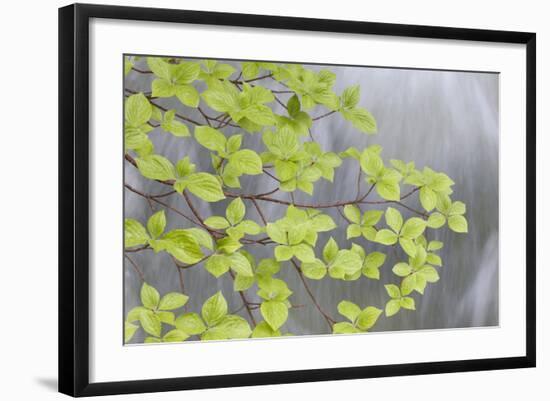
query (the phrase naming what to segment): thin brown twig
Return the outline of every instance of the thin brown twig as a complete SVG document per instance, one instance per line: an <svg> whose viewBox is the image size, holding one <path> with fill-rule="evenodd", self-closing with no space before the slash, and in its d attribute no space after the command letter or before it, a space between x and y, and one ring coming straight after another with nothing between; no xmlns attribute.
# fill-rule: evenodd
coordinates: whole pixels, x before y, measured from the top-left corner
<svg viewBox="0 0 550 401"><path fill-rule="evenodd" d="M337 112L333 110L333 111L328 112L326 113L313 118L312 117L312 121L316 121L329 116Z"/></svg>
<svg viewBox="0 0 550 401"><path fill-rule="evenodd" d="M146 282L145 281L144 275L142 271L139 267L129 256L125 254L125 258L130 262L134 269L137 273L139 277L142 282Z"/></svg>
<svg viewBox="0 0 550 401"><path fill-rule="evenodd" d="M297 272L309 296L320 313L324 318L331 329L332 326L336 321L327 314L323 309L318 302L313 293L301 271L301 270L293 258L291 261Z"/></svg>
<svg viewBox="0 0 550 401"><path fill-rule="evenodd" d="M254 198L251 198L251 200L259 215L265 226L266 224L267 226L267 220L259 206L257 202Z"/></svg>
<svg viewBox="0 0 550 401"><path fill-rule="evenodd" d="M250 307L250 303L247 298L244 292L245 291L238 291L242 300L245 305L247 312L254 327L255 327L257 323ZM235 281L235 275L233 271L229 270L230 275Z"/></svg>

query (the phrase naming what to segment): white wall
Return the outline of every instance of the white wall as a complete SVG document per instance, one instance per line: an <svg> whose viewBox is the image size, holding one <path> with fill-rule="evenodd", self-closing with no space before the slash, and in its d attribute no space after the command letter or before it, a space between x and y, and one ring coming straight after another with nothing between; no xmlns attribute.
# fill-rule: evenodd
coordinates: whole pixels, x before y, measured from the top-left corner
<svg viewBox="0 0 550 401"><path fill-rule="evenodd" d="M0 344L1 393L3 399L56 399L64 397L55 393L57 349L57 55L57 7L67 4L60 1L21 1L4 3L0 26L2 47L0 66L3 78L0 171L2 177L0 231L2 255L0 272ZM550 200L550 190L543 180L550 170L550 161L542 158L550 148L549 138L542 134L549 130L550 80L546 74L550 52L550 27L544 1L525 0L518 2L460 0L451 2L411 0L380 2L341 0L334 2L282 0L268 2L235 0L168 1L109 1L114 4L150 6L282 15L495 29L537 31L538 53L538 194L539 293L538 302L538 369L378 379L233 389L209 390L182 393L166 393L146 397L152 400L168 400L188 397L194 400L243 399L281 400L308 397L318 400L352 397L375 399L404 398L411 400L427 400L510 399L547 393L547 380L550 374L550 360L546 328L550 298L543 291L550 276L544 265L549 252L543 227L550 224L549 215L542 206ZM133 395L125 399L141 399L142 395Z"/></svg>

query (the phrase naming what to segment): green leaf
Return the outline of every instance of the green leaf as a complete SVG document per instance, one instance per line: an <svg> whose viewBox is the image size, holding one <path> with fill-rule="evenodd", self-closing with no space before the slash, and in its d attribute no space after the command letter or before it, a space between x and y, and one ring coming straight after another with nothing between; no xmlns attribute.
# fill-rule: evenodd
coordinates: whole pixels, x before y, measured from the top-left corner
<svg viewBox="0 0 550 401"><path fill-rule="evenodd" d="M337 227L332 217L326 214L318 214L310 220L311 228L317 232L327 232L332 230Z"/></svg>
<svg viewBox="0 0 550 401"><path fill-rule="evenodd" d="M138 93L140 94L135 94L128 97L125 103L125 121L133 127L139 127L146 123L150 120L152 113L152 107L148 100L143 93Z"/></svg>
<svg viewBox="0 0 550 401"><path fill-rule="evenodd" d="M339 322L333 325L333 334L348 334L361 333L361 330L357 329L354 325L348 322Z"/></svg>
<svg viewBox="0 0 550 401"><path fill-rule="evenodd" d="M436 229L441 227L445 224L446 220L445 216L438 212L433 212L429 217L427 223L426 223L428 227Z"/></svg>
<svg viewBox="0 0 550 401"><path fill-rule="evenodd" d="M187 229L176 229L169 232L160 240L150 241L150 244L156 252L164 250L182 262L190 264L195 263L204 257L199 245L192 232Z"/></svg>
<svg viewBox="0 0 550 401"><path fill-rule="evenodd" d="M349 301L344 300L339 303L337 307L338 311L341 315L345 317L353 323L354 323L357 318L361 312L361 309L355 304Z"/></svg>
<svg viewBox="0 0 550 401"><path fill-rule="evenodd" d="M244 149L236 152L231 155L229 161L230 159L231 164L235 166L241 174L253 175L257 175L262 173L262 161L260 157L257 153L252 150L248 149Z"/></svg>
<svg viewBox="0 0 550 401"><path fill-rule="evenodd" d="M423 233L426 227L426 222L420 218L414 217L407 220L403 226L401 232L401 236L408 239L415 239Z"/></svg>
<svg viewBox="0 0 550 401"><path fill-rule="evenodd" d="M338 271L342 271L345 275L353 275L360 271L362 267L362 261L359 255L353 251L344 249L339 251L329 267L329 272L334 273L332 270L335 269Z"/></svg>
<svg viewBox="0 0 550 401"><path fill-rule="evenodd" d="M177 85L175 88L175 95L184 105L195 108L199 105L200 99L198 91L191 85Z"/></svg>
<svg viewBox="0 0 550 401"><path fill-rule="evenodd" d="M251 338L264 338L279 337L282 335L281 334L279 330L273 330L267 322L263 321L256 326L252 332Z"/></svg>
<svg viewBox="0 0 550 401"><path fill-rule="evenodd" d="M131 322L139 321L140 315L142 312L148 310L148 309L142 306L138 306L133 308L129 311L127 316L126 321Z"/></svg>
<svg viewBox="0 0 550 401"><path fill-rule="evenodd" d="M145 229L142 224L137 221L133 219L125 219L124 230L124 247L132 247L145 244L150 239Z"/></svg>
<svg viewBox="0 0 550 401"><path fill-rule="evenodd" d="M227 152L231 154L235 152L240 149L242 142L243 135L239 134L238 135L234 135L230 136L227 140L226 147Z"/></svg>
<svg viewBox="0 0 550 401"><path fill-rule="evenodd" d="M381 265L382 266L386 259L386 255L380 252L373 252L366 256L366 257L364 261L364 266L378 269Z"/></svg>
<svg viewBox="0 0 550 401"><path fill-rule="evenodd" d="M266 226L266 231L269 237L274 241L280 244L287 244L287 241L288 242L286 233L283 229L280 224L274 223L268 223Z"/></svg>
<svg viewBox="0 0 550 401"><path fill-rule="evenodd" d="M344 208L344 214L348 220L352 222L353 223L360 224L361 220L361 212L359 208L355 205L346 205Z"/></svg>
<svg viewBox="0 0 550 401"><path fill-rule="evenodd" d="M242 247L242 244L237 240L231 237L226 237L219 239L217 242L217 247L219 251L227 254L231 254L233 253Z"/></svg>
<svg viewBox="0 0 550 401"><path fill-rule="evenodd" d="M377 224L381 218L381 217L384 213L383 211L377 210L370 210L365 212L362 218L362 224L365 226L373 226Z"/></svg>
<svg viewBox="0 0 550 401"><path fill-rule="evenodd" d="M198 78L200 71L200 64L193 62L183 62L173 66L171 76L176 83L180 85L186 84L190 84Z"/></svg>
<svg viewBox="0 0 550 401"><path fill-rule="evenodd" d="M400 310L401 306L400 300L398 299L392 299L387 302L385 308L385 313L387 317L390 317L396 314Z"/></svg>
<svg viewBox="0 0 550 401"><path fill-rule="evenodd" d="M332 262L335 258L339 250L338 244L336 242L331 236L330 238L325 245L323 249L323 256L324 260L328 263Z"/></svg>
<svg viewBox="0 0 550 401"><path fill-rule="evenodd" d="M231 339L248 338L252 331L247 321L243 318L239 316L235 315L228 315L223 317L220 322L216 325L215 329L216 335L220 337L219 339Z"/></svg>
<svg viewBox="0 0 550 401"><path fill-rule="evenodd" d="M151 83L152 95L154 97L171 97L175 95L176 89L176 85L165 79L156 79Z"/></svg>
<svg viewBox="0 0 550 401"><path fill-rule="evenodd" d="M189 175L186 179L187 188L196 196L208 202L215 202L225 198L225 196L222 190L220 183L216 177L208 173L196 173Z"/></svg>
<svg viewBox="0 0 550 401"><path fill-rule="evenodd" d="M400 190L399 183L395 181L387 180L379 180L376 184L376 188L377 192L383 199L387 200L400 201Z"/></svg>
<svg viewBox="0 0 550 401"><path fill-rule="evenodd" d="M205 322L210 326L216 325L223 317L227 315L228 305L220 290L216 294L206 300L202 307L202 316Z"/></svg>
<svg viewBox="0 0 550 401"><path fill-rule="evenodd" d="M353 125L355 127L362 132L370 134L376 133L377 129L377 124L375 119L370 112L363 108L352 108L354 109L342 111L342 115L346 120L350 121Z"/></svg>
<svg viewBox="0 0 550 401"><path fill-rule="evenodd" d="M406 263L400 262L402 263L397 263L393 268L392 270L397 276L404 277L408 276L412 271L412 268Z"/></svg>
<svg viewBox="0 0 550 401"><path fill-rule="evenodd" d="M226 138L223 133L211 127L207 126L196 126L194 134L196 139L201 145L210 150L215 151L219 153L224 153L226 146Z"/></svg>
<svg viewBox="0 0 550 401"><path fill-rule="evenodd" d="M160 300L160 296L157 290L153 287L144 282L141 288L140 295L141 301L144 306L149 309L156 309L158 305Z"/></svg>
<svg viewBox="0 0 550 401"><path fill-rule="evenodd" d="M229 256L231 265L231 269L240 275L248 277L253 277L254 275L251 265L249 261L245 256L240 253L235 253Z"/></svg>
<svg viewBox="0 0 550 401"><path fill-rule="evenodd" d="M188 127L184 124L176 120L175 119L175 110L168 110L164 115L163 122L162 120L161 127L162 129L173 134L174 136L179 137L184 137L191 136Z"/></svg>
<svg viewBox="0 0 550 401"><path fill-rule="evenodd" d="M203 92L201 95L208 105L213 109L220 112L233 112L240 109L238 94L233 88L230 87L234 84L230 84L231 86L222 86L220 89L209 89Z"/></svg>
<svg viewBox="0 0 550 401"><path fill-rule="evenodd" d="M200 317L197 313L185 313L177 318L175 321L175 324L177 328L190 335L198 335L202 333L207 329Z"/></svg>
<svg viewBox="0 0 550 401"><path fill-rule="evenodd" d="M401 214L397 209L390 207L386 210L385 217L386 223L395 233L399 233L402 227L403 223L403 219Z"/></svg>
<svg viewBox="0 0 550 401"><path fill-rule="evenodd" d="M172 69L170 64L166 62L160 57L147 57L147 63L152 72L158 77L168 80L171 79L172 73Z"/></svg>
<svg viewBox="0 0 550 401"><path fill-rule="evenodd" d="M273 259L262 259L259 263L256 269L258 273L263 274L268 274L270 275L278 273L280 269L280 264L276 261Z"/></svg>
<svg viewBox="0 0 550 401"><path fill-rule="evenodd" d="M376 233L375 241L381 243L385 245L392 245L396 243L398 239L398 235L391 231L387 229L382 229Z"/></svg>
<svg viewBox="0 0 550 401"><path fill-rule="evenodd" d="M466 206L463 202L458 201L454 202L453 202L448 211L449 216L458 215L462 215L466 213Z"/></svg>
<svg viewBox="0 0 550 401"><path fill-rule="evenodd" d="M342 106L349 109L356 107L359 102L360 98L360 89L359 85L355 85L345 89L342 94L341 98Z"/></svg>
<svg viewBox="0 0 550 401"><path fill-rule="evenodd" d="M150 234L153 239L159 237L164 231L166 224L166 217L164 211L165 210L161 210L152 215L148 220L147 224L147 228Z"/></svg>
<svg viewBox="0 0 550 401"><path fill-rule="evenodd" d="M178 329L173 329L166 333L162 338L163 342L181 342L185 340L189 337L189 335L183 331Z"/></svg>
<svg viewBox="0 0 550 401"><path fill-rule="evenodd" d="M205 265L205 269L215 277L217 278L226 273L229 269L231 265L231 260L227 256L223 255L218 255L216 254L209 257L206 261Z"/></svg>
<svg viewBox="0 0 550 401"><path fill-rule="evenodd" d="M458 233L467 233L468 231L468 224L466 219L461 215L451 215L448 219L448 224L450 229Z"/></svg>
<svg viewBox="0 0 550 401"><path fill-rule="evenodd" d="M162 328L162 324L158 316L154 312L150 310L145 310L140 315L140 323L145 332L154 336L160 337Z"/></svg>
<svg viewBox="0 0 550 401"><path fill-rule="evenodd" d="M427 186L423 186L420 190L420 196L419 194L420 201L424 209L429 212L435 208L437 201L437 196L435 192Z"/></svg>
<svg viewBox="0 0 550 401"><path fill-rule="evenodd" d="M175 324L175 317L174 313L167 311L157 311L156 314L161 322L162 323L168 324L174 326Z"/></svg>
<svg viewBox="0 0 550 401"><path fill-rule="evenodd" d="M131 340L133 336L139 327L138 325L126 321L125 323L124 334L124 342L127 343Z"/></svg>
<svg viewBox="0 0 550 401"><path fill-rule="evenodd" d="M369 306L362 311L357 318L357 326L362 330L368 330L374 326L379 317L382 312L382 310L375 307Z"/></svg>
<svg viewBox="0 0 550 401"><path fill-rule="evenodd" d="M254 276L251 277L238 274L235 277L233 287L234 291L245 291L249 289L255 283L256 279Z"/></svg>
<svg viewBox="0 0 550 401"><path fill-rule="evenodd" d="M351 224L347 227L346 234L346 238L348 239L355 238L361 236L362 232L361 226L357 224Z"/></svg>
<svg viewBox="0 0 550 401"><path fill-rule="evenodd" d="M401 296L400 288L393 284L388 284L384 286L388 294L391 298L400 298Z"/></svg>
<svg viewBox="0 0 550 401"><path fill-rule="evenodd" d="M280 245L276 247L275 246L274 254L277 261L286 261L291 259L294 254L293 248L289 246L284 245Z"/></svg>
<svg viewBox="0 0 550 401"><path fill-rule="evenodd" d="M212 216L204 220L205 225L206 225L211 228L216 229L224 229L229 227L230 225L228 221L223 217L219 216Z"/></svg>
<svg viewBox="0 0 550 401"><path fill-rule="evenodd" d="M442 249L444 244L442 243L444 242L436 241L430 241L427 248L428 251L436 251Z"/></svg>
<svg viewBox="0 0 550 401"><path fill-rule="evenodd" d="M309 246L305 244L300 244L298 245L292 246L292 251L293 253L300 261L308 263L315 261L315 255L312 248Z"/></svg>
<svg viewBox="0 0 550 401"><path fill-rule="evenodd" d="M426 262L432 265L441 266L442 266L442 261L440 257L436 254L432 253L427 254Z"/></svg>
<svg viewBox="0 0 550 401"><path fill-rule="evenodd" d="M175 292L171 292L166 294L162 297L158 306L158 310L173 310L181 307L185 305L189 298L187 295Z"/></svg>
<svg viewBox="0 0 550 401"><path fill-rule="evenodd" d="M246 234L255 235L259 234L262 231L260 226L255 222L252 220L245 220L241 222L240 222L237 227L238 229L244 231Z"/></svg>
<svg viewBox="0 0 550 401"><path fill-rule="evenodd" d="M246 208L241 198L236 198L232 201L231 201L226 210L226 215L227 219L231 225L235 225L240 222L243 218L246 212Z"/></svg>
<svg viewBox="0 0 550 401"><path fill-rule="evenodd" d="M303 263L301 266L301 270L305 277L315 280L320 280L325 276L327 272L327 268L321 260L317 259L313 262L309 263Z"/></svg>
<svg viewBox="0 0 550 401"><path fill-rule="evenodd" d="M360 165L362 169L367 175L375 177L379 175L384 169L384 164L381 158L378 153L374 152L367 148L362 153L360 156Z"/></svg>
<svg viewBox="0 0 550 401"><path fill-rule="evenodd" d="M260 289L257 294L263 299L268 300L284 301L293 293L288 288L287 284L283 280L277 279L268 276L266 277L258 277L258 284Z"/></svg>
<svg viewBox="0 0 550 401"><path fill-rule="evenodd" d="M262 302L260 309L261 313L265 320L271 327L274 330L278 330L286 321L288 317L288 309L285 303L281 301L275 301L271 300Z"/></svg>
<svg viewBox="0 0 550 401"><path fill-rule="evenodd" d="M417 275L421 275L427 282L433 283L438 282L440 278L438 273L436 269L433 267L428 265L424 265L418 272Z"/></svg>
<svg viewBox="0 0 550 401"><path fill-rule="evenodd" d="M406 309L411 310L415 310L415 301L413 298L409 297L403 297L400 301L400 306Z"/></svg>
<svg viewBox="0 0 550 401"><path fill-rule="evenodd" d="M136 163L139 170L142 175L147 178L155 180L166 180L175 179L175 169L171 162L163 156L157 155L148 155L140 158L136 158Z"/></svg>
<svg viewBox="0 0 550 401"><path fill-rule="evenodd" d="M131 71L133 67L133 63L131 59L129 57L125 57L124 60L124 74L125 76Z"/></svg>
<svg viewBox="0 0 550 401"><path fill-rule="evenodd" d="M401 246L405 253L413 258L416 254L416 246L413 240L406 238L402 237L398 239Z"/></svg>

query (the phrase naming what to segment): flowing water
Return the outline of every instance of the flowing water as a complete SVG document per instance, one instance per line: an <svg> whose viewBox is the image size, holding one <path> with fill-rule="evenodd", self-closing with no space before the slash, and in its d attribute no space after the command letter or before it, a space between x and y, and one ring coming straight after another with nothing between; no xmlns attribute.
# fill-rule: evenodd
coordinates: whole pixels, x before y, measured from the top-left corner
<svg viewBox="0 0 550 401"><path fill-rule="evenodd" d="M445 228L430 232L430 238L445 242L445 248L439 252L444 264L439 270L441 278L439 282L428 286L423 296L415 295L417 308L415 312L403 311L390 318L381 317L375 327L376 331L490 326L499 324L498 236L499 212L498 160L499 132L499 83L498 74L358 67L331 67L337 76L335 91L339 94L346 86L361 85L361 105L371 111L378 123L378 135L361 134L348 122L336 114L315 122L312 134L325 150L341 151L351 146L361 148L373 144L381 144L385 161L394 158L415 162L418 169L426 166L447 173L455 182L453 198L467 203L468 235L454 233ZM372 305L383 308L388 298L382 284L398 281L390 269L397 260L390 255L381 269L380 282L363 278L353 282L345 282L326 278L321 281L308 281L321 306L339 321L336 306L343 298L363 306ZM279 274L295 293L290 297L293 304L306 306L291 310L285 330L295 334L320 334L328 332L328 327L308 297L294 269L285 265ZM230 311L238 309L242 304L239 295L233 292L229 274L217 279L198 266L184 272L185 290L190 297L186 310L199 311L203 301L220 289L228 300ZM348 159L336 172L334 183L321 180L316 183L313 198L297 191L295 201L316 203L356 198L356 165ZM146 280L162 293L180 290L178 274L169 256L163 253L155 255L151 250L131 255L144 271ZM207 152L190 138L176 138L157 129L150 134L157 152L175 162L188 154L199 170L211 171L210 158ZM146 200L126 190L125 195L125 216L144 221L152 214ZM166 186L140 177L138 171L127 163L125 171L126 182L142 191L155 194L166 191ZM125 311L139 304L140 280L128 264L125 268ZM274 181L268 177L247 177L241 180L243 193L260 193L274 188ZM126 88L139 91L150 91L151 75L132 73L126 78ZM346 222L332 208L329 212L339 227L330 233L342 247L350 247L345 235ZM213 205L197 200L202 216L222 215L226 204ZM265 202L261 205L269 220L276 220L284 214L284 207ZM167 210L168 229L187 227L190 223ZM180 110L198 121L201 115L184 107L176 101L163 100L162 105ZM245 135L244 146L262 150L260 135ZM252 252L257 259L271 256L272 248L256 246ZM175 207L186 211L186 205L178 195L164 199ZM354 239L369 252L385 249L362 239ZM247 205L250 218L260 221L251 205ZM330 235L323 233L317 243L323 245ZM260 301L252 288L248 293L252 301ZM310 113L317 116L325 111L320 108ZM409 205L420 208L416 199ZM134 339L141 342L144 338L138 334ZM274 111L282 113L280 106ZM404 210L404 217L411 215Z"/></svg>

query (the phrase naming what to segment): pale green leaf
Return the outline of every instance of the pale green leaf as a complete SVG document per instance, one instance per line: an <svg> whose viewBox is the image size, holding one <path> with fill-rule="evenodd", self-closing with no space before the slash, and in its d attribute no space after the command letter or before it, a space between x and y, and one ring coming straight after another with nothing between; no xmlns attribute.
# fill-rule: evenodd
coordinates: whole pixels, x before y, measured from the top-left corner
<svg viewBox="0 0 550 401"><path fill-rule="evenodd" d="M357 326L362 330L368 330L374 326L379 317L382 312L382 310L375 307L369 306L362 311L357 318Z"/></svg>
<svg viewBox="0 0 550 401"><path fill-rule="evenodd" d="M223 133L211 127L207 126L196 126L194 134L196 139L201 145L210 150L215 151L219 153L224 153L226 145L226 138Z"/></svg>
<svg viewBox="0 0 550 401"><path fill-rule="evenodd" d="M171 292L166 294L162 297L158 306L158 310L173 310L181 307L185 305L189 298L187 295L175 292Z"/></svg>
<svg viewBox="0 0 550 401"><path fill-rule="evenodd" d="M142 224L135 220L126 218L124 225L124 247L132 247L145 244L149 239L149 237L145 229Z"/></svg>
<svg viewBox="0 0 550 401"><path fill-rule="evenodd" d="M226 210L226 215L227 219L231 225L235 225L240 222L243 218L246 212L246 208L241 198L236 198L232 201L231 201Z"/></svg>
<svg viewBox="0 0 550 401"><path fill-rule="evenodd" d="M262 302L260 309L261 313L265 320L271 327L274 330L278 330L286 321L288 317L288 309L285 303L280 301L275 301L271 300Z"/></svg>
<svg viewBox="0 0 550 401"><path fill-rule="evenodd" d="M466 219L461 215L451 215L453 216L449 216L448 221L449 228L454 231L460 233L467 233L468 231L468 224Z"/></svg>
<svg viewBox="0 0 550 401"><path fill-rule="evenodd" d="M225 196L222 190L220 183L216 177L208 173L201 172L192 174L185 178L188 190L198 197L208 202L215 202L225 198Z"/></svg>
<svg viewBox="0 0 550 401"><path fill-rule="evenodd" d="M337 307L338 311L341 315L345 317L353 323L354 323L357 318L361 312L361 309L355 304L349 301L344 300L339 303Z"/></svg>
<svg viewBox="0 0 550 401"><path fill-rule="evenodd" d="M175 324L177 328L190 335L197 335L202 333L207 329L200 317L197 313L185 313L177 318L175 321Z"/></svg>
<svg viewBox="0 0 550 401"><path fill-rule="evenodd" d="M158 316L154 312L150 310L145 310L140 315L140 323L145 332L154 336L160 337L162 328L162 324Z"/></svg>
<svg viewBox="0 0 550 401"><path fill-rule="evenodd" d="M155 180L166 180L175 179L175 169L171 162L163 156L157 155L148 155L140 158L136 158L136 163L139 170L142 175L147 178Z"/></svg>
<svg viewBox="0 0 550 401"><path fill-rule="evenodd" d="M143 306L149 309L156 309L158 305L160 300L160 296L157 290L153 287L144 282L141 288L140 295L141 301Z"/></svg>
<svg viewBox="0 0 550 401"><path fill-rule="evenodd" d="M148 220L147 224L147 228L152 238L157 238L163 233L166 226L166 217L164 211L165 210L161 210L152 215Z"/></svg>
<svg viewBox="0 0 550 401"><path fill-rule="evenodd" d="M225 299L219 290L216 294L206 300L202 307L202 311L201 313L204 320L210 327L218 323L223 317L227 315L228 308L227 303Z"/></svg>
<svg viewBox="0 0 550 401"><path fill-rule="evenodd" d="M400 300L398 299L392 299L387 302L385 308L385 313L387 317L390 317L394 315L399 311L401 307Z"/></svg>

